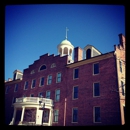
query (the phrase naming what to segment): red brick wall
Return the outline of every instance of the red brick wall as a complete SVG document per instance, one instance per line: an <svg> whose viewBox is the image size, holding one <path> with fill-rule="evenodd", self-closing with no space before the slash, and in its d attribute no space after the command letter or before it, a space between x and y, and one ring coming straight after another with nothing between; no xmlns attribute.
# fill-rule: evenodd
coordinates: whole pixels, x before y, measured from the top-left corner
<svg viewBox="0 0 130 130"><path fill-rule="evenodd" d="M120 124L120 113L119 104L118 93L113 92L112 90L117 88L116 70L115 63L115 58L110 58L108 59L99 61L100 70L100 74L98 75L93 76L93 71L92 73L93 67L93 63L91 63L77 67L75 68L79 68L79 78L75 80L73 80L73 68L72 68L68 70L67 90L67 110L66 125L70 126L81 125L113 125ZM100 106L101 108L101 123L93 123L93 107L95 106ZM93 97L93 82L100 82L100 97ZM73 107L77 107L78 109L78 123L71 123L72 121L72 109ZM72 96L73 86L79 86L79 92L78 99L74 100L72 100Z"/></svg>

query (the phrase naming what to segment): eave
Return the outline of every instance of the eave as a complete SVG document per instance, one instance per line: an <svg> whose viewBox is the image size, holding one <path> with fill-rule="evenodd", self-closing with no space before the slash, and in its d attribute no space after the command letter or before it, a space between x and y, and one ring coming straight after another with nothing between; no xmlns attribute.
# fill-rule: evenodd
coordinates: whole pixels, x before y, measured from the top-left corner
<svg viewBox="0 0 130 130"><path fill-rule="evenodd" d="M93 57L90 59L86 59L79 61L75 62L71 64L66 65L66 67L71 68L77 67L82 65L90 63L99 61L105 59L112 57L114 57L114 51L107 53Z"/></svg>

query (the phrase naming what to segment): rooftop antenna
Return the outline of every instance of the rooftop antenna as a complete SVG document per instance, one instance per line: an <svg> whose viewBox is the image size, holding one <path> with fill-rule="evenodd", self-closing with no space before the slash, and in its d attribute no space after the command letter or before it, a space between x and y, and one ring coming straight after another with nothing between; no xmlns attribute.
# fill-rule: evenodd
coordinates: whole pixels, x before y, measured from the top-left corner
<svg viewBox="0 0 130 130"><path fill-rule="evenodd" d="M67 31L69 31L69 30L66 26L66 40L67 38Z"/></svg>

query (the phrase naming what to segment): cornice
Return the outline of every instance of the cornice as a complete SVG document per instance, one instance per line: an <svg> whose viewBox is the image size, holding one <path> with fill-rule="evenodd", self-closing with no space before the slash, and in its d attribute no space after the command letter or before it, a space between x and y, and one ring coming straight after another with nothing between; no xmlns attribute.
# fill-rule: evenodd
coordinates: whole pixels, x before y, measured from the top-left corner
<svg viewBox="0 0 130 130"><path fill-rule="evenodd" d="M76 62L72 63L73 64L66 65L66 67L71 68L77 67L82 65L90 63L99 61L105 59L112 57L114 57L114 51L107 53L90 58L92 59L87 59Z"/></svg>

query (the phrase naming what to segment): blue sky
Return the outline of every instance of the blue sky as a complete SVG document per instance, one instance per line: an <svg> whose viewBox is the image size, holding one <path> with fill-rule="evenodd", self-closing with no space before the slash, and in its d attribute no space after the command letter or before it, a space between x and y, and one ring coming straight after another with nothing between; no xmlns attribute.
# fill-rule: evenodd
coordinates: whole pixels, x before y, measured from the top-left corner
<svg viewBox="0 0 130 130"><path fill-rule="evenodd" d="M125 35L125 7L122 5L85 4L26 4L22 5L7 5L5 8L5 80L8 80L8 78L13 78L13 72L17 69L22 71L27 68L31 64L33 64L35 60L39 59L40 56L47 53L52 54L58 55L57 46L61 41L65 39L66 31L66 26L69 30L67 36L69 41L73 44L74 47L80 46L78 47L84 48L88 44L92 45L99 50L103 54L114 50L114 45L119 43L118 34L123 33L121 34Z"/></svg>

